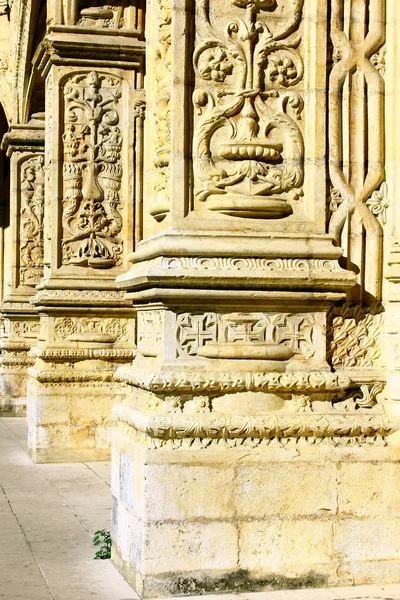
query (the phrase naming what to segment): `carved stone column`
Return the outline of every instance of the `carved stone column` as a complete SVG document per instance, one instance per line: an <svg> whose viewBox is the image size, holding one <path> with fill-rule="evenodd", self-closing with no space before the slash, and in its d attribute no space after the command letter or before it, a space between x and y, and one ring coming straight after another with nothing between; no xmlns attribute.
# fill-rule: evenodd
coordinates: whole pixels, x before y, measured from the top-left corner
<svg viewBox="0 0 400 600"><path fill-rule="evenodd" d="M132 388L131 402L114 408L118 422L113 439L113 559L142 597L368 582L396 580L399 566L397 547L398 454L395 446L399 420L392 410L383 341L388 298L383 281L383 246L389 193L385 169L384 116L385 102L384 53L386 22L385 1L248 0L176 2L153 0L147 22L147 104L142 240L130 258L132 269L116 281L137 309L137 356L131 365L119 367L118 376Z"/></svg>
<svg viewBox="0 0 400 600"><path fill-rule="evenodd" d="M23 414L26 409L26 388L28 376L28 368L33 365L34 360L29 351L36 341L40 325L37 309L29 302L43 274L44 176L44 121L40 119L34 119L27 125L13 126L3 139L2 147L10 158L10 201L9 220L5 229L4 268L4 296L2 306L4 321L4 336L1 343L2 353L0 364L1 406L9 414Z"/></svg>
<svg viewBox="0 0 400 600"><path fill-rule="evenodd" d="M44 265L44 276L32 301L40 314L41 330L34 352L35 358L28 390L28 445L31 456L37 461L105 458L109 455L111 410L114 403L125 400L126 385L113 379L116 366L131 361L134 354L134 315L132 307L115 287L115 277L127 269L127 254L133 250L134 224L135 157L138 153L134 111L144 96L134 88L142 88L144 45L140 10L133 5L104 9L97 6L89 8L69 3L54 16L56 23L49 28L47 37L35 57L36 65L46 79L46 115ZM74 10L74 18L67 17Z"/></svg>

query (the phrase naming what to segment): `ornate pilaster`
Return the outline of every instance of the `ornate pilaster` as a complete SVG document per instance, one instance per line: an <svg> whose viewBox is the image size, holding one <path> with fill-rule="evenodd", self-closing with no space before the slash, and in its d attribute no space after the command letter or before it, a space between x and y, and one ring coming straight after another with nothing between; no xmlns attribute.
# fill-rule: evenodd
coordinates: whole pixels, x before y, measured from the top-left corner
<svg viewBox="0 0 400 600"><path fill-rule="evenodd" d="M0 361L1 405L7 414L23 414L26 409L26 390L28 375L28 368L33 365L34 359L30 352L31 348L36 342L40 326L38 312L30 301L43 274L44 212L44 120L39 118L24 126L13 126L3 139L2 147L10 159L10 204L8 225L5 229L4 252L4 296L2 302L2 310L4 321L4 333L1 343L2 355Z"/></svg>
<svg viewBox="0 0 400 600"><path fill-rule="evenodd" d="M384 463L391 455L380 447L392 444L400 423L388 408L387 360L382 348L385 331L385 298L382 294L383 240L390 198L385 171L383 58L386 35L384 0L316 2L312 0L197 0L193 4L155 0L149 4L146 90L148 94L142 240L129 258L132 268L116 280L137 311L137 355L132 364L119 367L118 377L132 388L131 404L113 409L118 422L114 439L113 528L114 560L142 596L264 589L278 580L283 588L293 576L312 585L344 582L346 572L359 582L368 568L359 554L353 561L346 553L346 534L338 535L347 507L335 505L345 452L356 463L371 452ZM304 484L289 464L295 455L311 469L314 460L333 502L327 501L329 518L305 508L318 482ZM296 540L311 512L316 519L311 536L333 551L313 558ZM264 491L257 510L250 509L264 479L275 492L270 504ZM282 538L287 558L284 567L274 555L274 543ZM281 508L277 499L288 487L294 497Z"/></svg>
<svg viewBox="0 0 400 600"><path fill-rule="evenodd" d="M144 44L141 40L143 27L138 6L102 7L81 7L74 3L57 13L44 41L35 56L35 66L46 79L46 115L44 259L44 274L32 302L40 314L40 333L33 354L35 358L28 389L28 448L36 461L85 458L105 458L109 455L111 414L113 403L126 397L126 386L113 378L116 367L131 361L134 356L134 313L131 305L115 287L115 278L127 269L127 257L134 247L134 198L139 186L135 177L135 163L142 154L139 130L143 123L133 115L139 99L144 100L142 91Z"/></svg>

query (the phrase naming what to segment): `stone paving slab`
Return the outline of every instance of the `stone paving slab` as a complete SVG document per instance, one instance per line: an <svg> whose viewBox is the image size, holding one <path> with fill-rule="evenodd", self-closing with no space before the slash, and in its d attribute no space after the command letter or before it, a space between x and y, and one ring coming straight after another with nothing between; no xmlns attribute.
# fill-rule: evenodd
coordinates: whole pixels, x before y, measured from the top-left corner
<svg viewBox="0 0 400 600"><path fill-rule="evenodd" d="M95 549L92 544L93 534L97 529L109 529L111 502L110 487L106 480L110 464L87 465L82 463L49 465L34 465L24 451L25 418L1 418L0 423L0 536L3 544L0 553L0 599L15 600L102 600L136 600L137 596L115 568L110 561L93 560Z"/></svg>
<svg viewBox="0 0 400 600"><path fill-rule="evenodd" d="M0 418L0 536L3 544L0 553L0 599L11 600L137 600L137 596L110 562L93 560L94 550L92 543L93 532L99 529L109 529L111 503L110 482L110 463L102 462L33 465L25 451L25 419L21 418ZM210 595L193 597L189 600L400 600L400 584L390 584L323 589L291 590L253 593Z"/></svg>

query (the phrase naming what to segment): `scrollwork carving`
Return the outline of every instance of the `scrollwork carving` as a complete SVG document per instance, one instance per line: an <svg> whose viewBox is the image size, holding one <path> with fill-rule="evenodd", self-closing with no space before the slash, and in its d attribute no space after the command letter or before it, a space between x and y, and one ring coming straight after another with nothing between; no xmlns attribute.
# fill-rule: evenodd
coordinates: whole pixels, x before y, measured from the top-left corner
<svg viewBox="0 0 400 600"><path fill-rule="evenodd" d="M302 194L304 146L301 130L296 122L300 119L304 103L300 93L289 89L299 83L303 76L303 63L299 50L301 39L299 29L303 0L293 0L280 8L284 15L277 19L275 13L276 3L264 1L232 2L234 6L244 9L246 13L234 17L221 33L210 21L208 2L204 0L200 3L201 22L200 38L193 55L194 68L197 77L193 100L197 116L194 133L195 197L210 209L233 216L263 218L280 218L292 213L291 202Z"/></svg>
<svg viewBox="0 0 400 600"><path fill-rule="evenodd" d="M63 137L64 147L64 165L63 169L64 189L62 204L62 226L63 230L62 253L62 263L97 268L106 268L121 264L123 245L121 234L123 224L121 211L122 205L120 194L122 175L121 151L122 147L122 137L120 128L119 101L121 97L121 80L115 76L93 72L75 75L69 79L64 87L65 111L65 124Z"/></svg>

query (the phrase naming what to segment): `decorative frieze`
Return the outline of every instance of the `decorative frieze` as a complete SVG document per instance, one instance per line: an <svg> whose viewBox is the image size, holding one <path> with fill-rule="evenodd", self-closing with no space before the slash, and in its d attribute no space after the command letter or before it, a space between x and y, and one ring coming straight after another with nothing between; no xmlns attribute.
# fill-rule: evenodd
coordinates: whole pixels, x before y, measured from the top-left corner
<svg viewBox="0 0 400 600"><path fill-rule="evenodd" d="M310 444L329 443L333 445L348 444L352 441L357 444L376 444L378 440L385 445L385 438L399 429L399 420L374 414L338 414L334 415L312 414L272 414L261 416L226 416L210 414L199 414L195 416L180 414L157 416L147 416L130 408L119 405L114 408L114 414L118 420L129 425L139 434L142 443L154 448L168 448L172 449L196 447L215 447L230 448L241 445L255 447L261 444L268 445L273 441L285 445L302 440Z"/></svg>
<svg viewBox="0 0 400 600"><path fill-rule="evenodd" d="M189 369L153 370L143 367L138 370L123 366L118 371L119 378L133 386L159 394L180 393L206 393L211 396L224 393L252 391L275 392L311 392L340 391L351 386L351 379L347 374L322 371L308 372L288 372L258 371L258 372L231 370L225 372L201 369Z"/></svg>

